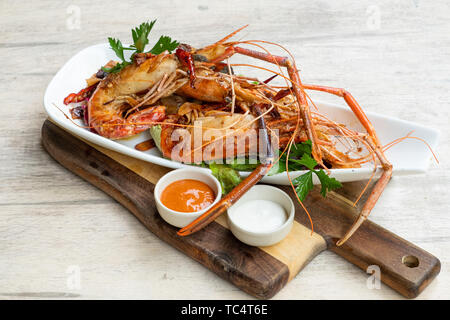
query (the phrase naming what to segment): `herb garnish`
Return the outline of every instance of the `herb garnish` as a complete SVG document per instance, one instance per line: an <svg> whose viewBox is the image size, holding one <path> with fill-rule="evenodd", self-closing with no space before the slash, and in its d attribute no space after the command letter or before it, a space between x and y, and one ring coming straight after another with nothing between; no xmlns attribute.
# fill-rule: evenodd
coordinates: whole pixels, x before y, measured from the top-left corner
<svg viewBox="0 0 450 320"><path fill-rule="evenodd" d="M141 53L145 51L145 46L149 43L148 36L157 20L142 23L139 27L132 29L133 44L128 47L124 47L121 40L109 37L108 40L111 48L120 59L122 62L118 63L113 67L108 69L102 66L102 70L109 73L117 73L126 66L132 63L133 57L136 53ZM177 48L179 44L176 40L172 40L169 36L161 36L157 42L149 52L156 55L161 53L166 50L171 52ZM131 61L126 61L124 54L124 50L130 50L134 51L131 57Z"/></svg>
<svg viewBox="0 0 450 320"><path fill-rule="evenodd" d="M313 174L317 175L321 185L320 193L324 198L328 192L339 188L343 186L339 181L331 177L322 169L315 169L318 165L317 161L312 156L312 142L309 140L301 143L294 144L289 155L288 165L290 170L295 171L308 169L308 171L302 175L292 180L296 192L301 202L304 201L309 192L313 189ZM210 163L209 167L214 175L218 178L221 183L225 195L241 182L238 171L245 171L252 170L259 164L241 164L236 160L227 164L220 164ZM286 153L284 153L279 160L277 168L275 165L269 172L268 176L286 171ZM204 166L207 167L206 163Z"/></svg>
<svg viewBox="0 0 450 320"><path fill-rule="evenodd" d="M295 187L295 190L301 202L302 200L303 202L307 195L313 188L313 173L317 175L321 183L321 194L324 198L328 191L334 190L342 187L342 184L334 178L329 177L323 169L317 170L315 168L318 164L316 160L312 156L312 144L310 140L300 143L294 144L289 155L288 165L291 171L308 169L309 171L302 175L292 180ZM276 172L272 171L268 173L270 175L286 171L286 152L280 158Z"/></svg>
<svg viewBox="0 0 450 320"><path fill-rule="evenodd" d="M302 143L294 144L289 155L288 165L290 171L309 170L291 181L300 200L304 201L309 192L313 189L313 174L317 175L321 185L320 193L324 198L328 192L342 187L342 184L336 179L331 177L322 169L315 169L318 165L317 161L312 156L312 142L309 140ZM222 164L208 163L213 175L216 176L222 185L223 192L225 195L241 182L238 171L247 171L252 170L259 164L239 164L236 158L232 163ZM286 152L281 157L277 165L272 168L267 175L272 175L286 171ZM202 167L208 167L208 164L203 162Z"/></svg>
<svg viewBox="0 0 450 320"><path fill-rule="evenodd" d="M168 36L161 36L157 43L154 46L150 51L150 53L157 55L167 50L171 52L177 48L179 44L176 40L171 41L173 40Z"/></svg>

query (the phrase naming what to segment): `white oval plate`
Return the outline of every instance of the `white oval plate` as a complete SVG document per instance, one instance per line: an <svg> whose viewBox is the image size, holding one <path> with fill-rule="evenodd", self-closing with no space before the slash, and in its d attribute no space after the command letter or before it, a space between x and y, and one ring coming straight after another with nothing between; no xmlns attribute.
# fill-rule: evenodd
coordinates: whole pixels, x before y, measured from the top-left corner
<svg viewBox="0 0 450 320"><path fill-rule="evenodd" d="M155 148L145 152L139 151L134 148L137 143L150 139L150 135L147 131L128 139L113 141L93 133L86 129L79 127L66 118L63 114L55 105L64 111L66 115L70 117L69 107L63 105L63 100L69 93L76 92L85 87L85 80L98 70L100 66L112 59L117 58L107 43L96 45L86 48L71 58L57 73L48 85L44 98L44 105L49 117L56 123L70 132L88 141L98 145L139 159L170 168L176 168L189 167L187 165L163 158L160 152ZM409 139L388 150L386 155L393 165L395 175L404 175L422 173L427 171L432 155L426 145L419 141ZM366 114L373 124L383 145L414 131L414 135L423 139L435 150L438 143L439 132L421 125L369 112ZM315 101L320 112L336 122L343 123L350 128L364 131L353 114L348 107L323 102ZM342 182L365 180L371 176L373 169L369 166L352 169L331 169L331 176ZM285 185L289 184L286 172L264 177L262 181L267 183ZM304 173L304 171L289 172L292 178ZM314 175L314 184L320 183ZM242 176L248 176L247 172L241 172ZM80 125L84 124L79 120L75 120Z"/></svg>

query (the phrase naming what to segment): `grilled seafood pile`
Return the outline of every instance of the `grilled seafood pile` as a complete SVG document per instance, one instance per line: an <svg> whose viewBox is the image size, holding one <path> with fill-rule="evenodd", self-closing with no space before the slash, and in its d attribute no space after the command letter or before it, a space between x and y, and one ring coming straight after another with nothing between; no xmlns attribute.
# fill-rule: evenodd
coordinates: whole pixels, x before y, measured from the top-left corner
<svg viewBox="0 0 450 320"><path fill-rule="evenodd" d="M111 139L120 139L129 137L156 126L160 135L159 147L164 156L173 160L188 163L195 163L240 158L254 158L258 160L253 172L211 209L188 226L179 231L179 235L188 235L204 227L227 209L264 176L281 159L286 159L286 172L289 165L289 155L298 143L309 142L311 156L315 167L324 169L358 167L364 163L372 162L375 168L380 165L384 171L354 224L337 244L341 245L354 233L367 217L390 179L393 167L386 158L374 128L353 96L343 89L302 83L294 60L288 51L289 58L271 54L264 46L271 45L282 47L274 43L263 41L229 41L241 28L216 43L199 49L186 44L176 44L176 49L153 53L137 50L128 63L119 53L123 63L111 61L88 80L88 86L77 94L70 94L63 103L82 102L78 113L83 115L87 128L104 137ZM343 98L367 132L357 132L335 122L316 111L305 90L324 91ZM234 74L233 69L239 66L252 67L272 72L273 76L264 81L247 76ZM271 64L275 70L249 65L230 64L229 58L237 53ZM276 77L284 82L284 86L271 86L272 80ZM338 148L338 144L348 145L347 149ZM135 48L139 48L134 35ZM279 154L288 156L283 158Z"/></svg>

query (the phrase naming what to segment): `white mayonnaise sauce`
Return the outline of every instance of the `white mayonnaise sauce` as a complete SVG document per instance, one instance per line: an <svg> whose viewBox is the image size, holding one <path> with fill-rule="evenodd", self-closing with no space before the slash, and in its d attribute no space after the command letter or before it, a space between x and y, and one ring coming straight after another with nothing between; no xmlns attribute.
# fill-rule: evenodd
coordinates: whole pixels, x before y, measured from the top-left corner
<svg viewBox="0 0 450 320"><path fill-rule="evenodd" d="M275 230L284 224L287 219L287 215L283 206L275 202L266 200L251 200L243 203L234 209L231 217L234 223L243 229L253 232L266 232Z"/></svg>

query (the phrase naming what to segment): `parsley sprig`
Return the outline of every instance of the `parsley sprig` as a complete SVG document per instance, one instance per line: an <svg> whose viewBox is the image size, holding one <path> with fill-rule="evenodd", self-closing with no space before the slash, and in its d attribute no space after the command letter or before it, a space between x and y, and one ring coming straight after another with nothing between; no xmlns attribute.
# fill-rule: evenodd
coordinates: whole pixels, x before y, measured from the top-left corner
<svg viewBox="0 0 450 320"><path fill-rule="evenodd" d="M172 40L169 36L161 36L158 41L150 51L153 54L157 55L167 50L171 52L177 48L179 44L176 40Z"/></svg>
<svg viewBox="0 0 450 320"><path fill-rule="evenodd" d="M118 72L128 65L132 63L133 57L136 53L140 53L144 52L146 46L149 42L148 37L151 30L156 22L156 20L152 20L154 21L141 23L138 27L132 29L132 34L133 44L128 47L124 47L121 40L109 37L108 40L111 48L121 60L121 61L111 68L102 67L102 70L109 73L114 73ZM161 53L166 50L171 52L177 48L179 44L176 40L172 40L169 36L161 36L157 42L149 52L156 55ZM131 57L131 61L127 61L125 57L124 50L130 50L134 51Z"/></svg>
<svg viewBox="0 0 450 320"><path fill-rule="evenodd" d="M156 22L156 20L154 20L154 21L142 23L139 27L132 29L132 36L134 44L130 46L134 48L135 48L137 53L140 53L144 51L145 47L148 43L149 42L148 38L149 34L153 27Z"/></svg>
<svg viewBox="0 0 450 320"><path fill-rule="evenodd" d="M312 156L312 144L310 140L293 145L290 153L288 162L289 170L302 170L307 169L308 171L304 174L292 180L295 187L296 192L300 200L304 201L307 195L313 188L313 173L317 176L321 184L321 194L324 198L328 192L342 187L342 184L337 180L328 176L326 172L322 169L317 170L315 169L318 165L317 161ZM280 158L277 172L271 172L268 174L273 174L286 171L286 153Z"/></svg>

